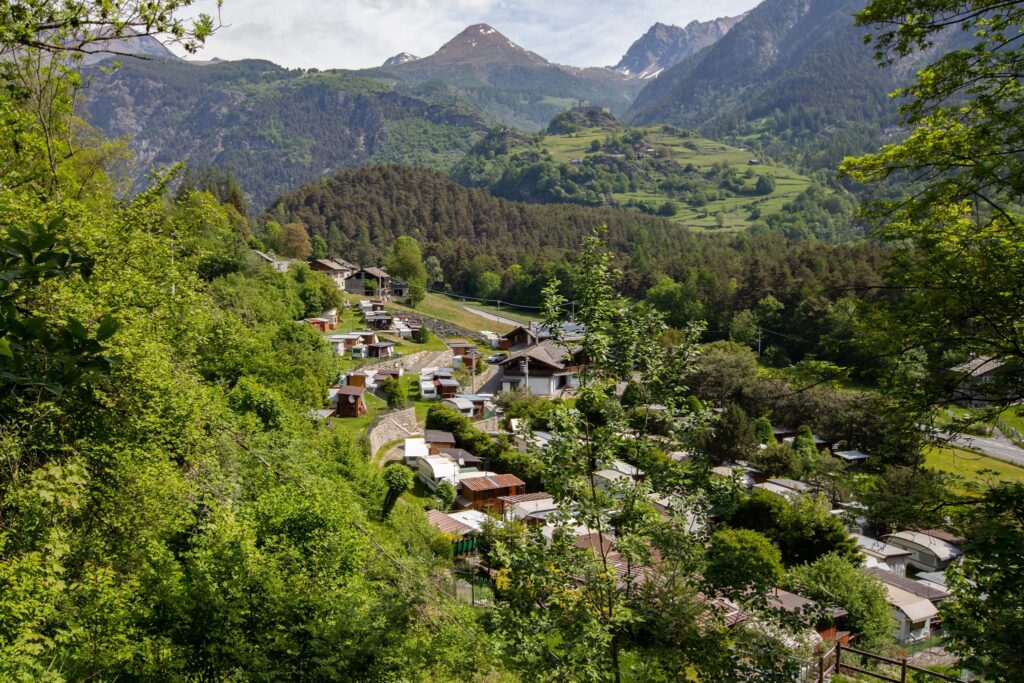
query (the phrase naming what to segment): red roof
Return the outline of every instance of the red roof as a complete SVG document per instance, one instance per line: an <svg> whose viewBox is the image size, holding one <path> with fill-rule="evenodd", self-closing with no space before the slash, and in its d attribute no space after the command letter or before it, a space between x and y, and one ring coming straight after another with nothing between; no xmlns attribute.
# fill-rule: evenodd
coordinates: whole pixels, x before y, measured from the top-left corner
<svg viewBox="0 0 1024 683"><path fill-rule="evenodd" d="M510 474L499 474L487 476L475 477L462 479L461 483L463 487L473 491L482 491L521 486L525 486L525 482L514 475Z"/></svg>
<svg viewBox="0 0 1024 683"><path fill-rule="evenodd" d="M473 530L471 527L458 520L453 518L442 512L437 510L432 509L426 511L427 521L445 533L452 533L460 535L465 535Z"/></svg>

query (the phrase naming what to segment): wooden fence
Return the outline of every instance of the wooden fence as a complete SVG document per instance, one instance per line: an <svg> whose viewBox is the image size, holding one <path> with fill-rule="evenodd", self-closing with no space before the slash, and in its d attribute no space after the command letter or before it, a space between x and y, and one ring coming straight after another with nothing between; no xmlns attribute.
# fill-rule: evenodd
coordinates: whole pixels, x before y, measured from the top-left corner
<svg viewBox="0 0 1024 683"><path fill-rule="evenodd" d="M909 672L920 673L940 681L959 683L960 679L955 678L913 665L908 663L906 658L894 659L870 653L846 646L837 642L835 647L830 651L818 657L817 668L817 683L825 683L827 677L834 673L854 673L893 683L907 683ZM892 666L898 667L898 677L891 676L853 664L858 661L863 665L865 659L875 661Z"/></svg>

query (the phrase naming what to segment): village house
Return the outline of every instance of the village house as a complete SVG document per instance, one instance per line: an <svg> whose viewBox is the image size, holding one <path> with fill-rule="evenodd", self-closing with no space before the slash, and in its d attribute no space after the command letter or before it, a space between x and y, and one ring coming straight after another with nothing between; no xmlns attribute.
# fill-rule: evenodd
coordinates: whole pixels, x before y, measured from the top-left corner
<svg viewBox="0 0 1024 683"><path fill-rule="evenodd" d="M336 327L336 323L331 323L329 319L318 317L311 317L305 319L303 322L309 325L319 332L324 333L334 330Z"/></svg>
<svg viewBox="0 0 1024 683"><path fill-rule="evenodd" d="M547 521L547 517L558 510L558 506L551 494L544 492L535 492L501 497L504 517L509 520L517 519L529 525L544 525Z"/></svg>
<svg viewBox="0 0 1024 683"><path fill-rule="evenodd" d="M950 597L951 593L945 586L937 585L928 582L912 579L905 576L900 576L876 567L863 570L868 574L881 582L930 601L935 605Z"/></svg>
<svg viewBox="0 0 1024 683"><path fill-rule="evenodd" d="M504 503L501 498L525 493L525 482L511 474L501 474L487 473L483 476L477 476L461 479L461 492L455 503L461 508L472 508L476 510L488 510L499 512L503 509Z"/></svg>
<svg viewBox="0 0 1024 683"><path fill-rule="evenodd" d="M346 279L344 288L346 292L359 295L375 295L384 299L390 292L391 278L383 269L372 267L358 269Z"/></svg>
<svg viewBox="0 0 1024 683"><path fill-rule="evenodd" d="M391 297L400 298L404 298L408 296L409 292L409 285L406 281L398 279L391 279L390 291Z"/></svg>
<svg viewBox="0 0 1024 683"><path fill-rule="evenodd" d="M499 364L502 372L501 385L503 391L512 391L525 388L533 395L540 396L555 397L578 386L578 375L582 360L582 349L578 348L567 349L549 339L533 346L513 353Z"/></svg>
<svg viewBox="0 0 1024 683"><path fill-rule="evenodd" d="M424 434L424 438L429 450L430 455L438 455L441 449L448 448L454 448L456 443L454 435L446 431L427 429Z"/></svg>
<svg viewBox="0 0 1024 683"><path fill-rule="evenodd" d="M887 536L885 539L889 544L911 552L907 560L909 565L922 571L944 571L952 561L961 556L961 551L953 544L922 532L902 531Z"/></svg>
<svg viewBox="0 0 1024 683"><path fill-rule="evenodd" d="M451 377L439 376L433 380L436 389L437 397L441 399L449 399L454 398L461 388L459 381Z"/></svg>
<svg viewBox="0 0 1024 683"><path fill-rule="evenodd" d="M503 350L519 350L533 346L552 338L550 331L546 326L540 323L530 322L529 324L517 327L500 338L497 346ZM582 325L577 323L561 323L559 327L565 342L570 343L578 341L582 336L584 329Z"/></svg>
<svg viewBox="0 0 1024 683"><path fill-rule="evenodd" d="M367 408L364 401L365 387L347 385L345 386L337 387L335 412L338 417L358 417L367 413Z"/></svg>
<svg viewBox="0 0 1024 683"><path fill-rule="evenodd" d="M487 411L491 405L491 395L482 395L476 394L458 393L454 398L467 402L471 407L469 413L463 413L470 417L477 418L481 418L485 417Z"/></svg>
<svg viewBox="0 0 1024 683"><path fill-rule="evenodd" d="M1005 392L998 389L997 381L1002 373L1005 362L990 356L979 356L950 369L958 383L951 396L956 403L972 407L986 407L991 401L1001 399Z"/></svg>
<svg viewBox="0 0 1024 683"><path fill-rule="evenodd" d="M356 269L355 265L340 259L331 259L321 258L310 260L308 264L311 270L325 273L334 281L338 288L344 290L347 278L351 276Z"/></svg>
<svg viewBox="0 0 1024 683"><path fill-rule="evenodd" d="M438 454L447 457L457 463L460 469L468 467L479 467L484 461L480 458L461 448L449 447L438 449Z"/></svg>
<svg viewBox="0 0 1024 683"><path fill-rule="evenodd" d="M406 465L414 469L418 469L418 459L429 456L429 450L423 437L411 437L404 440L403 448L404 456L403 458Z"/></svg>
<svg viewBox="0 0 1024 683"><path fill-rule="evenodd" d="M392 342L379 342L367 345L368 357L373 358L379 358L383 359L390 358L394 355L394 348L395 344Z"/></svg>
<svg viewBox="0 0 1024 683"><path fill-rule="evenodd" d="M346 333L328 336L328 341L334 350L340 355L345 355L349 353L354 345L361 344L361 336L357 333Z"/></svg>

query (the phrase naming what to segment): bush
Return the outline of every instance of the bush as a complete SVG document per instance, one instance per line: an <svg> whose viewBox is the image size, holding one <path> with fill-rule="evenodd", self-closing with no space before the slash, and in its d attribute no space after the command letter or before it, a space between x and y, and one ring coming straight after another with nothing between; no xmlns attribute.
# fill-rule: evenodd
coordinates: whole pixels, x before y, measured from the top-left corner
<svg viewBox="0 0 1024 683"><path fill-rule="evenodd" d="M416 343L420 344L424 344L428 342L430 338L430 332L424 325L413 332L412 336L412 340Z"/></svg>
<svg viewBox="0 0 1024 683"><path fill-rule="evenodd" d="M393 377L389 377L381 384L381 392L389 407L402 407L406 404L407 396L407 392L402 381Z"/></svg>

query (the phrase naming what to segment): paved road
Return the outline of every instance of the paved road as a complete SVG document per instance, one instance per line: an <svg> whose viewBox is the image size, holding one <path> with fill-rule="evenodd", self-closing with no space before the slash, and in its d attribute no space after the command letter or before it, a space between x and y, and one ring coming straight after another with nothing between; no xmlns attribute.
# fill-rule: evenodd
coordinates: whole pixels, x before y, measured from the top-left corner
<svg viewBox="0 0 1024 683"><path fill-rule="evenodd" d="M471 306L461 305L463 309L480 317L516 327L524 325L523 321L508 318L477 308Z"/></svg>
<svg viewBox="0 0 1024 683"><path fill-rule="evenodd" d="M978 451L995 458L1011 462L1018 465L1024 466L1024 450L1012 444L999 440L977 436L962 434L952 438L950 443ZM943 434L939 436L949 436Z"/></svg>

